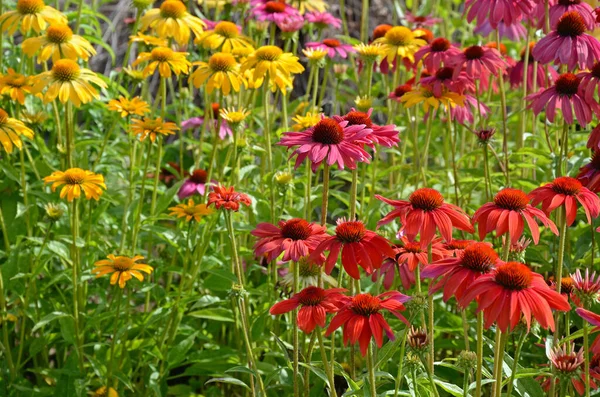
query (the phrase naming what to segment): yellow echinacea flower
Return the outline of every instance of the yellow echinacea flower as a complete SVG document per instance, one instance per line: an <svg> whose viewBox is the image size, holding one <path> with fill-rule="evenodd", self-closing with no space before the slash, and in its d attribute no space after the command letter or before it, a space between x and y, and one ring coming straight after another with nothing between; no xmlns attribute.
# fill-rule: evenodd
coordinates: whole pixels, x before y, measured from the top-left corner
<svg viewBox="0 0 600 397"><path fill-rule="evenodd" d="M246 48L252 50L254 49L250 39L240 33L236 24L228 21L221 21L215 25L214 29L203 33L195 42L213 50L219 50L222 52L230 53L239 48Z"/></svg>
<svg viewBox="0 0 600 397"><path fill-rule="evenodd" d="M136 66L142 63L147 63L146 67L143 70L144 77L147 77L153 74L157 68L161 77L170 78L174 72L177 76L182 73L188 75L191 64L185 57L189 54L185 52L176 52L167 47L158 47L149 52L144 52L140 53L137 59L132 65Z"/></svg>
<svg viewBox="0 0 600 397"><path fill-rule="evenodd" d="M140 19L141 26L140 31L144 31L148 28L152 28L160 38L173 38L178 44L182 45L188 43L192 31L196 37L201 36L204 30L205 24L200 18L194 16L187 12L187 6L182 1L176 0L166 0L161 4L160 8L147 11Z"/></svg>
<svg viewBox="0 0 600 397"><path fill-rule="evenodd" d="M304 72L304 67L299 63L299 59L291 53L285 53L279 47L268 45L259 48L249 56L242 65L241 69L242 73L249 69L253 69L253 79L257 80L266 76L285 94L287 87L292 87L292 74L298 74Z"/></svg>
<svg viewBox="0 0 600 397"><path fill-rule="evenodd" d="M201 218L204 216L212 214L214 210L210 208L205 204L195 204L193 199L190 198L187 203L181 203L174 207L170 207L169 210L171 211L170 215L179 218L185 218L185 222L190 222L193 218L196 222L200 222Z"/></svg>
<svg viewBox="0 0 600 397"><path fill-rule="evenodd" d="M74 35L70 27L64 24L51 24L44 35L27 39L22 44L23 52L32 58L39 50L40 52L37 57L37 62L40 63L47 61L51 56L53 62L63 58L75 60L82 59L88 61L89 57L97 53L89 41L78 35Z"/></svg>
<svg viewBox="0 0 600 397"><path fill-rule="evenodd" d="M20 24L20 29L21 33L26 34L32 29L37 33L44 31L49 23L61 23L65 24L68 22L66 17L59 11L49 6L46 6L43 0L18 0L16 6L15 10L6 12L0 16L0 24L2 31L7 31L11 36L15 33Z"/></svg>
<svg viewBox="0 0 600 397"><path fill-rule="evenodd" d="M387 31L384 37L377 38L374 43L381 44L383 53L386 55L388 63L392 63L398 56L399 59L406 58L412 62L414 62L414 53L422 46L428 44L423 40L415 37L414 33L410 29L403 26L395 26Z"/></svg>
<svg viewBox="0 0 600 397"><path fill-rule="evenodd" d="M9 117L7 113L4 110L0 109L0 143L7 153L12 153L14 147L21 149L23 145L22 136L26 137L29 139L33 139L34 135L33 131L26 126L22 121Z"/></svg>
<svg viewBox="0 0 600 397"><path fill-rule="evenodd" d="M110 284L113 285L118 284L120 288L124 288L127 282L132 279L132 276L136 278L140 281L144 280L143 272L151 275L153 268L147 264L135 263L145 257L137 255L132 258L125 256L116 256L112 254L108 254L107 259L95 262L92 272L96 275L96 279L107 274L112 274L110 278Z"/></svg>
<svg viewBox="0 0 600 397"><path fill-rule="evenodd" d="M239 71L239 66L233 55L226 53L216 53L211 56L207 62L200 62L194 63L199 66L191 75L189 79L192 84L197 88L201 87L207 81L206 89L209 94L213 92L215 88L220 89L226 97L230 93L232 88L237 92L240 90L240 86L242 82L242 78Z"/></svg>
<svg viewBox="0 0 600 397"><path fill-rule="evenodd" d="M143 116L145 114L150 112L150 107L148 103L143 100L138 96L131 99L128 99L122 96L117 99L113 99L108 102L108 109L112 111L118 112L124 118L133 115Z"/></svg>
<svg viewBox="0 0 600 397"><path fill-rule="evenodd" d="M418 104L423 103L424 111L427 112L432 106L436 111L440 105L444 106L448 110L456 106L464 106L464 96L450 91L444 91L441 96L436 96L433 92L431 88L425 86L421 86L410 91L404 94L400 99L407 108Z"/></svg>
<svg viewBox="0 0 600 397"><path fill-rule="evenodd" d="M162 121L164 120L160 117L154 119L145 117L142 119L133 119L131 129L133 133L140 136L140 140L142 141L146 139L149 135L151 142L155 142L157 136L163 135L164 136L175 134L175 131L179 130L175 123Z"/></svg>
<svg viewBox="0 0 600 397"><path fill-rule="evenodd" d="M10 96L11 100L19 102L23 106L25 102L25 96L32 93L32 78L15 72L12 68L8 68L8 73L0 77L0 94Z"/></svg>
<svg viewBox="0 0 600 397"><path fill-rule="evenodd" d="M52 183L51 190L54 192L58 186L64 185L61 190L60 195L61 199L66 197L69 202L81 196L81 191L83 191L86 199L94 199L98 201L103 192L102 188L106 189L103 176L90 171L79 168L71 168L64 171L55 171L49 176L43 178L46 184Z"/></svg>

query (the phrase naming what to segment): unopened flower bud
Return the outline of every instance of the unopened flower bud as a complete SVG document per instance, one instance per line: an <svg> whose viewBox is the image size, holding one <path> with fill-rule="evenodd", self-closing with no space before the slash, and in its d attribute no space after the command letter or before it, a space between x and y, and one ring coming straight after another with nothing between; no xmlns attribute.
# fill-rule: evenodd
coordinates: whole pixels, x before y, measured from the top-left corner
<svg viewBox="0 0 600 397"><path fill-rule="evenodd" d="M477 354L472 351L465 350L461 352L457 358L456 365L460 368L464 369L465 371L469 371L473 369L477 366Z"/></svg>
<svg viewBox="0 0 600 397"><path fill-rule="evenodd" d="M419 353L424 351L428 348L429 344L428 336L426 331L422 327L417 328L411 327L407 336L408 346L414 351Z"/></svg>
<svg viewBox="0 0 600 397"><path fill-rule="evenodd" d="M61 218L64 213L63 207L59 205L61 204L48 203L45 207L46 215L51 222L56 222Z"/></svg>

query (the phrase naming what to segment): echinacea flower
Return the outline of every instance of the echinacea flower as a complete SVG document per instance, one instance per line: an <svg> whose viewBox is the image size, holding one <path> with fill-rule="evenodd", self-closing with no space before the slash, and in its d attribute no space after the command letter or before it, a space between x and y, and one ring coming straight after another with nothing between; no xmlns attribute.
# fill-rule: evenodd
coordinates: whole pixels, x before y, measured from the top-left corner
<svg viewBox="0 0 600 397"><path fill-rule="evenodd" d="M547 64L553 62L557 64L567 65L568 69L571 70L577 66L581 69L592 68L595 61L600 58L600 44L596 38L584 32L587 28L584 18L576 11L569 11L561 16L556 25L555 29L540 40L533 49L532 53L535 59L542 64Z"/></svg>
<svg viewBox="0 0 600 397"><path fill-rule="evenodd" d="M129 36L130 43L142 43L147 46L164 47L168 47L168 40L164 38L153 36L155 35L147 35L142 33L138 31L136 35Z"/></svg>
<svg viewBox="0 0 600 397"><path fill-rule="evenodd" d="M325 49L317 47L302 49L302 53L305 55L311 66L323 67L324 63L323 61L327 55L328 57L328 51Z"/></svg>
<svg viewBox="0 0 600 397"><path fill-rule="evenodd" d="M428 265L422 270L421 275L423 278L440 279L428 290L431 294L436 292L443 287L443 300L448 301L453 295L459 302L465 293L471 288L473 282L481 276L490 272L497 266L503 263L496 252L490 244L482 242L474 242L458 253L456 257L450 257L436 261Z"/></svg>
<svg viewBox="0 0 600 397"><path fill-rule="evenodd" d="M209 193L208 198L207 206L214 205L216 209L224 209L230 211L238 211L241 203L247 206L251 206L251 200L249 196L243 193L236 192L234 186L226 187L219 185L213 185L212 188L213 191Z"/></svg>
<svg viewBox="0 0 600 397"><path fill-rule="evenodd" d="M577 179L586 187L593 192L596 193L600 192L600 149L592 149L592 153L591 158L589 163L581 167L577 176Z"/></svg>
<svg viewBox="0 0 600 397"><path fill-rule="evenodd" d="M404 106L408 108L422 103L424 111L428 113L432 107L436 111L441 105L448 111L455 107L464 105L465 96L451 91L445 90L442 91L441 95L435 95L433 87L421 85L403 94L398 100L404 104Z"/></svg>
<svg viewBox="0 0 600 397"><path fill-rule="evenodd" d="M525 222L531 232L534 243L538 245L540 232L539 227L535 219L539 220L544 226L549 227L554 234L558 235L558 230L553 222L545 215L543 211L534 207L530 203L531 199L528 195L519 189L509 188L505 188L496 194L492 202L487 203L480 207L474 214L472 220L474 224L478 224L479 239L483 240L487 234L495 230L498 237L508 232L509 234L511 243L516 243L523 233Z"/></svg>
<svg viewBox="0 0 600 397"><path fill-rule="evenodd" d="M67 17L59 11L50 6L45 5L44 0L18 0L16 4L15 10L5 12L0 17L0 24L2 31L7 31L11 36L15 33L20 23L20 31L25 35L32 29L38 34L46 29L47 25L53 23L60 23L67 24Z"/></svg>
<svg viewBox="0 0 600 397"><path fill-rule="evenodd" d="M573 295L577 298L579 306L588 307L595 302L597 302L600 295L600 273L598 276L596 272L590 272L590 269L585 269L584 275L578 268L571 276L573 283Z"/></svg>
<svg viewBox="0 0 600 397"><path fill-rule="evenodd" d="M584 98L582 90L580 87L580 78L571 73L564 73L557 77L554 85L539 92L526 97L533 102L529 105L537 116L541 111L545 109L546 118L551 122L555 121L556 109L560 108L564 119L568 124L573 124L574 120L573 115L573 109L578 122L584 127L593 119L593 113L600 114L600 106L594 101L589 102Z"/></svg>
<svg viewBox="0 0 600 397"><path fill-rule="evenodd" d="M175 123L164 121L161 117L153 118L145 117L142 119L131 119L131 131L136 135L140 135L140 140L144 141L149 135L151 142L154 142L158 136L163 136L172 135L179 130Z"/></svg>
<svg viewBox="0 0 600 397"><path fill-rule="evenodd" d="M327 51L329 58L333 59L337 55L345 59L349 53L353 53L356 51L353 46L348 44L344 44L338 40L332 38L328 38L318 42L310 42L305 44L306 48L311 48L322 49Z"/></svg>
<svg viewBox="0 0 600 397"><path fill-rule="evenodd" d="M394 341L395 337L393 331L382 315L384 310L389 312L405 323L408 327L408 322L401 312L405 310L404 304L411 298L396 291L390 291L373 297L370 293L359 294L353 297L345 297L345 304L337 313L330 323L325 336L328 336L339 327L343 327L343 335L344 345L359 343L361 354L365 356L372 337L379 348L383 345L383 330L389 339Z"/></svg>
<svg viewBox="0 0 600 397"><path fill-rule="evenodd" d="M251 40L247 37L241 34L240 28L235 23L227 21L221 21L214 26L214 28L203 33L197 40L197 42L205 47L214 50L218 50L225 53L230 53L234 50L240 48L254 49Z"/></svg>
<svg viewBox="0 0 600 397"><path fill-rule="evenodd" d="M108 102L108 109L119 113L121 117L125 118L134 115L142 116L150 111L150 107L148 103L138 96L128 99L120 95L118 99L113 99Z"/></svg>
<svg viewBox="0 0 600 397"><path fill-rule="evenodd" d="M310 255L324 239L329 237L326 228L299 218L295 218L285 221L280 221L277 226L269 223L261 223L250 233L254 236L258 238L254 246L255 255L259 257L266 255L268 261L273 261L283 253L283 261L293 261L297 262L303 257Z"/></svg>
<svg viewBox="0 0 600 397"><path fill-rule="evenodd" d="M195 194L204 195L207 181L207 171L200 169L195 169L189 176L180 188L177 194L180 199L186 198Z"/></svg>
<svg viewBox="0 0 600 397"><path fill-rule="evenodd" d="M594 31L596 24L596 19L593 8L586 2L579 0L558 0L549 7L549 18L550 26L553 30L562 16L568 12L577 12L585 22L587 30ZM542 25L544 19L540 17L540 25Z"/></svg>
<svg viewBox="0 0 600 397"><path fill-rule="evenodd" d="M63 58L75 60L82 59L88 61L89 57L96 54L95 50L88 40L78 35L74 35L69 26L65 24L52 24L47 29L45 35L29 38L23 41L22 46L24 53L32 58L39 50L40 52L37 56L37 62L40 63L47 61L51 56L53 62Z"/></svg>
<svg viewBox="0 0 600 397"><path fill-rule="evenodd" d="M527 265L517 262L508 262L498 266L492 271L482 275L473 281L466 292L459 301L459 306L466 307L472 301L477 298L477 312L483 312L485 321L484 325L487 329L495 322L501 331L505 333L515 327L523 317L529 330L533 316L542 328L554 331L555 325L552 310L569 311L571 307L566 298L550 288L540 274L533 272Z"/></svg>
<svg viewBox="0 0 600 397"><path fill-rule="evenodd" d="M308 112L304 115L295 115L292 119L296 124L292 125L292 129L295 131L299 131L306 130L314 126L319 123L322 118L320 114L315 112L315 113Z"/></svg>
<svg viewBox="0 0 600 397"><path fill-rule="evenodd" d="M312 23L318 29L332 28L339 29L342 27L342 23L341 19L335 17L331 14L327 12L309 12L304 15L305 22Z"/></svg>
<svg viewBox="0 0 600 397"><path fill-rule="evenodd" d="M446 252L446 256L458 257L467 247L476 242L475 240L452 239L452 240L446 242L442 244L442 249Z"/></svg>
<svg viewBox="0 0 600 397"><path fill-rule="evenodd" d="M477 111L477 107L479 107L479 113L482 119L486 119L490 112L490 108L475 97L469 94L463 94L463 104L452 107L450 107L449 111L450 115L450 119L455 121L461 124L465 124L467 123L472 124L474 120L473 114Z"/></svg>
<svg viewBox="0 0 600 397"><path fill-rule="evenodd" d="M116 256L112 254L109 254L106 259L95 262L92 272L98 278L104 275L112 273L110 280L110 284L113 285L118 284L120 288L124 288L127 282L132 279L132 276L136 278L140 281L143 281L144 277L141 271L151 275L153 268L147 264L135 263L145 257L138 255L131 258L126 256Z"/></svg>
<svg viewBox="0 0 600 397"><path fill-rule="evenodd" d="M409 239L414 240L419 233L422 246L428 246L433 240L437 229L446 242L452 240L452 229L454 228L471 233L474 231L469 219L462 209L455 205L444 202L444 198L437 190L429 188L416 189L410 196L408 200L391 200L375 194L376 198L395 208L378 222L378 226L389 223L398 217L402 226L401 230Z"/></svg>
<svg viewBox="0 0 600 397"><path fill-rule="evenodd" d="M600 331L600 315L586 309L579 307L574 310L581 318L596 327L591 331L593 332ZM600 354L600 335L595 339L589 349L595 354Z"/></svg>
<svg viewBox="0 0 600 397"><path fill-rule="evenodd" d="M404 17L407 22L413 24L415 28L418 28L426 26L432 27L442 22L442 18L437 18L432 15L416 15L410 12L406 12Z"/></svg>
<svg viewBox="0 0 600 397"><path fill-rule="evenodd" d="M394 286L394 282L399 278L400 282L405 290L409 290L416 281L414 271L409 270L408 264L406 261L401 263L396 260L396 258L387 258L382 264L380 268L373 272L371 279L375 283L379 278L383 278L382 283L384 289L389 290ZM397 251L400 246L396 246L393 250ZM398 272L398 277L396 277L396 269Z"/></svg>
<svg viewBox="0 0 600 397"><path fill-rule="evenodd" d="M114 388L110 387L109 387L107 392L107 386L103 386L99 388L93 393L92 397L119 397L118 393Z"/></svg>
<svg viewBox="0 0 600 397"><path fill-rule="evenodd" d="M325 289L314 286L310 286L293 295L290 299L279 302L272 306L269 312L272 315L278 315L287 313L299 307L300 307L297 316L298 328L309 335L317 326L322 328L325 327L326 319L326 314L337 312L342 304L343 293L347 289L339 288Z"/></svg>
<svg viewBox="0 0 600 397"><path fill-rule="evenodd" d="M374 148L376 144L388 147L397 146L400 141L399 133L395 125L377 125L370 119L374 108L369 108L368 112L362 112L352 108L348 113L343 116L333 116L334 119L339 122L348 121L348 127L359 125L365 126L363 128L369 129L372 131L363 138L356 141L363 141L370 147Z"/></svg>
<svg viewBox="0 0 600 397"><path fill-rule="evenodd" d="M23 146L22 136L32 140L34 136L33 131L25 125L22 121L9 117L8 113L2 109L0 109L0 143L7 153L12 153L14 147L20 150Z"/></svg>
<svg viewBox="0 0 600 397"><path fill-rule="evenodd" d="M386 61L390 64L394 62L397 58L400 59L407 58L410 62L414 62L414 54L420 47L427 44L425 40L416 38L413 32L408 28L401 26L396 26L389 29L382 37L375 39L374 43L380 43L386 56Z"/></svg>
<svg viewBox="0 0 600 397"><path fill-rule="evenodd" d="M394 249L396 253L395 261L397 262L399 266L406 265L410 272L414 272L419 266L423 267L429 264L428 252L428 248L418 241L412 240L403 235L400 239L402 243L401 245L397 245ZM432 261L436 261L440 260L446 256L446 252L444 249L440 238L436 238L431 243L431 249Z"/></svg>
<svg viewBox="0 0 600 397"><path fill-rule="evenodd" d="M80 168L71 168L64 171L55 171L50 175L43 179L45 184L52 183L51 188L53 193L59 186L64 185L61 190L60 195L61 199L66 197L69 202L80 197L83 190L86 199L94 199L98 201L103 192L106 187L103 176L88 170L84 170Z"/></svg>
<svg viewBox="0 0 600 397"><path fill-rule="evenodd" d="M176 52L167 47L156 47L150 52L144 52L140 53L132 65L135 66L144 63L148 64L143 68L143 75L147 77L153 74L157 68L161 77L166 78L170 78L174 72L178 77L181 74L188 74L192 64L185 57L189 54L185 52ZM174 1L179 2L179 0L166 0L169 1Z"/></svg>
<svg viewBox="0 0 600 397"><path fill-rule="evenodd" d="M284 1L270 1L262 2L251 8L251 12L257 21L266 21L278 23L290 18L299 17L300 15L297 9L289 5Z"/></svg>
<svg viewBox="0 0 600 397"><path fill-rule="evenodd" d="M465 3L465 12L467 17L467 21L471 22L476 18L479 24L488 21L495 30L499 22L503 22L509 25L519 21L525 17L531 15L537 3L533 0L467 0Z"/></svg>
<svg viewBox="0 0 600 397"><path fill-rule="evenodd" d="M307 157L312 164L312 169L316 170L324 160L329 166L337 164L340 169L347 167L351 169L356 169L356 162L369 162L370 156L364 149L355 143L370 134L372 130L360 125L348 126L348 121L338 122L331 118L323 118L315 125L302 132L285 132L278 145L290 148L298 146L290 157L297 156L295 164L296 169Z"/></svg>
<svg viewBox="0 0 600 397"><path fill-rule="evenodd" d="M328 3L323 0L297 0L298 7L298 11L302 16L307 12L325 12L328 7Z"/></svg>
<svg viewBox="0 0 600 397"><path fill-rule="evenodd" d="M189 76L189 81L197 88L202 86L206 81L206 89L209 94L213 92L215 88L220 89L225 96L230 94L232 87L235 92L240 91L240 86L242 82L242 77L239 71L239 66L234 56L228 53L220 52L212 55L207 62L194 62L199 67Z"/></svg>
<svg viewBox="0 0 600 397"><path fill-rule="evenodd" d="M461 95L466 91L475 91L475 85L472 79L468 76L466 72L462 71L457 75L454 74L454 69L451 67L441 67L434 72L431 76L425 77L420 80L420 83L431 88L435 97L442 97L446 91L454 92Z"/></svg>
<svg viewBox="0 0 600 397"><path fill-rule="evenodd" d="M458 76L462 70L473 79L487 79L491 75L498 76L499 73L503 73L508 66L497 49L484 46L475 45L465 48L463 51L447 60L448 66L453 66L455 75Z"/></svg>
<svg viewBox="0 0 600 397"><path fill-rule="evenodd" d="M548 392L551 388L552 382L557 386L563 382L570 382L577 393L580 395L585 395L585 389L586 375L584 369L585 358L584 355L584 348L582 347L576 352L574 343L566 344L553 347L548 353L548 357L552 365L554 374L546 377L540 377L539 380L543 380L541 386L544 391ZM597 389L596 380L600 379L600 375L590 372L590 389Z"/></svg>
<svg viewBox="0 0 600 397"><path fill-rule="evenodd" d="M292 87L291 75L304 72L304 67L299 63L299 59L291 53L285 52L277 46L262 46L252 53L241 66L242 73L253 68L253 79L258 80L268 76L271 81L285 94L286 87Z"/></svg>
<svg viewBox="0 0 600 397"><path fill-rule="evenodd" d="M219 109L219 114L221 118L233 128L242 124L251 113L251 112L243 108L230 108L228 109Z"/></svg>
<svg viewBox="0 0 600 397"><path fill-rule="evenodd" d="M517 42L522 40L526 38L527 34L527 30L521 21L515 22L511 24L507 24L502 21L498 22L497 26L494 28L488 20L478 23L478 24L472 32L476 34L485 37L487 37L494 32L497 31L500 37L501 38L505 38L511 41Z"/></svg>
<svg viewBox="0 0 600 397"><path fill-rule="evenodd" d="M289 261L287 269L281 269L286 272L281 277L279 281L280 283L288 288L293 288L294 282L294 275L295 267L298 266L298 281L301 288L305 288L311 286L318 285L320 279L326 285L333 287L337 287L338 285L336 278L326 274L323 269L323 266L311 260L307 257L303 257L297 262Z"/></svg>
<svg viewBox="0 0 600 397"><path fill-rule="evenodd" d="M23 106L25 102L25 96L32 93L32 78L15 72L13 68L8 68L6 74L0 76L0 95L8 95L12 101L17 101Z"/></svg>
<svg viewBox="0 0 600 397"><path fill-rule="evenodd" d="M535 62L532 52L535 42L530 42L529 47L529 53L527 65L527 92L533 91L534 83L537 88L544 87L556 80L558 74L555 68L551 66L547 68L540 64ZM510 84L512 89L519 87L523 84L524 77L525 59L526 52L524 48L521 52L521 58L514 66L510 68L509 77ZM584 77L577 75L582 78L580 85L584 89ZM548 71L549 77L547 75L546 70Z"/></svg>
<svg viewBox="0 0 600 397"><path fill-rule="evenodd" d="M185 222L190 222L192 219L196 222L200 222L203 216L211 215L214 211L205 204L195 204L194 200L190 198L187 203L181 203L174 207L170 207L169 210L171 211L170 215L179 218L185 218Z"/></svg>
<svg viewBox="0 0 600 397"><path fill-rule="evenodd" d="M577 179L570 177L559 177L552 182L536 189L528 194L532 199L532 205L537 207L537 204L542 203L542 210L548 215L557 208L561 206L565 207L567 226L571 226L575 220L577 213L577 202L584 208L588 223L591 223L593 218L599 217L600 209L600 200L597 195L582 185Z"/></svg>
<svg viewBox="0 0 600 397"><path fill-rule="evenodd" d="M433 72L445 65L447 65L448 60L460 55L461 51L450 43L446 38L436 38L431 43L420 48L414 55L415 62L419 62L422 60L427 69Z"/></svg>
<svg viewBox="0 0 600 397"><path fill-rule="evenodd" d="M409 84L402 84L395 88L388 96L388 98L393 100L397 102L401 102L401 98L407 93L411 92L413 87Z"/></svg>
<svg viewBox="0 0 600 397"><path fill-rule="evenodd" d="M600 62L596 62L593 67L588 70L582 71L577 74L580 82L580 88L584 95L586 102L590 103L594 102L594 97L596 92L600 90Z"/></svg>
<svg viewBox="0 0 600 397"><path fill-rule="evenodd" d="M197 37L202 35L205 25L203 21L199 18L188 13L186 4L179 0L165 0L159 8L152 9L146 12L140 19L140 31L144 31L149 28L153 29L160 38L173 38L180 45L188 44L191 31Z"/></svg>
<svg viewBox="0 0 600 397"><path fill-rule="evenodd" d="M311 254L311 258L317 260L324 251L329 251L325 264L325 272L330 275L341 252L342 265L346 272L353 278L358 280L361 277L357 266L361 266L368 274L381 267L384 258L396 256L394 250L392 249L388 240L367 229L362 221L347 221L343 218L339 218L337 222L334 236L327 237L319 244Z"/></svg>
<svg viewBox="0 0 600 397"><path fill-rule="evenodd" d="M45 103L54 101L57 97L62 103L71 102L77 107L93 100L99 98L99 94L91 83L105 89L108 85L95 73L89 69L81 68L75 61L68 59L61 59L54 62L51 70L40 74L34 77L34 84L32 88L32 93L39 93L45 89L47 90L43 97Z"/></svg>

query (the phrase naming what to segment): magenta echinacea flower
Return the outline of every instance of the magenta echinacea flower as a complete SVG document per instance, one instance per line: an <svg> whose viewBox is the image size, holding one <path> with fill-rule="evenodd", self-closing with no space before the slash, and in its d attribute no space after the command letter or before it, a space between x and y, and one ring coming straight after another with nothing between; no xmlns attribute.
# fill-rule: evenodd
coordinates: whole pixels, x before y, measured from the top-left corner
<svg viewBox="0 0 600 397"><path fill-rule="evenodd" d="M414 56L416 64L423 59L423 63L430 72L434 72L438 69L447 64L448 59L460 55L461 51L444 38L436 38L431 43L424 46L415 52Z"/></svg>
<svg viewBox="0 0 600 397"><path fill-rule="evenodd" d="M337 55L343 58L347 57L349 53L357 52L351 45L341 43L339 40L330 38L325 39L321 42L310 42L305 45L307 48L320 49L327 51L329 58L333 58Z"/></svg>

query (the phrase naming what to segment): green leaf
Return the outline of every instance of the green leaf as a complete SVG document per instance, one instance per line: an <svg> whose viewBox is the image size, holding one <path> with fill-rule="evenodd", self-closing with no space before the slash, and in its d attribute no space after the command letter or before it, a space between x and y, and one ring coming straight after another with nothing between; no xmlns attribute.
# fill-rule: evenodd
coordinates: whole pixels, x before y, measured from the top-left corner
<svg viewBox="0 0 600 397"><path fill-rule="evenodd" d="M211 379L205 383L205 385L211 383L225 383L244 387L249 390L251 388L242 381L238 379L230 377L222 377L220 378L215 378Z"/></svg>
<svg viewBox="0 0 600 397"><path fill-rule="evenodd" d="M173 348L169 350L168 357L168 362L171 368L178 364L184 360L187 352L193 346L194 340L199 332L195 332L185 339L175 344Z"/></svg>
<svg viewBox="0 0 600 397"><path fill-rule="evenodd" d="M182 180L175 184L166 191L159 199L156 205L156 214L162 214L171 204L175 195L176 195L182 185L186 180Z"/></svg>
<svg viewBox="0 0 600 397"><path fill-rule="evenodd" d="M188 313L187 315L191 317L206 319L215 321L228 322L234 322L233 312L229 309L221 308L212 308L210 309L204 309Z"/></svg>
<svg viewBox="0 0 600 397"><path fill-rule="evenodd" d="M40 320L33 328L31 332L31 333L35 333L36 331L42 327L43 327L54 320L61 318L68 317L72 317L70 314L62 312L56 311L47 315Z"/></svg>

